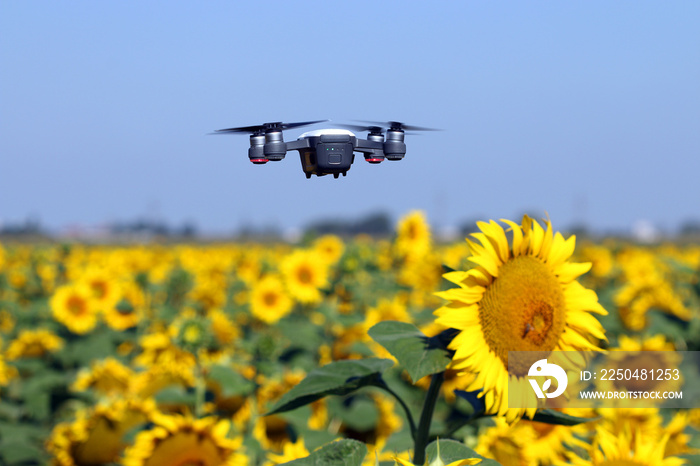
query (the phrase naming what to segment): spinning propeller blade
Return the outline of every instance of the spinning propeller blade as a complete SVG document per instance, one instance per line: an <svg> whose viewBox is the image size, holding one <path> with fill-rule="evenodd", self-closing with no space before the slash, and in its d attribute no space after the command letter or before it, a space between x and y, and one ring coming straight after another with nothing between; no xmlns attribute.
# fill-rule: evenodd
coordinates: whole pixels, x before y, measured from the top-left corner
<svg viewBox="0 0 700 466"><path fill-rule="evenodd" d="M368 123L372 125L377 125L375 127L386 127L391 130L397 130L420 131L441 131L440 129L430 128L405 124L401 122L395 121L382 122L368 121L363 120L363 122Z"/></svg>
<svg viewBox="0 0 700 466"><path fill-rule="evenodd" d="M276 130L280 131L314 124L330 120L317 120L315 121L311 121L288 123L277 122L265 123L261 125L257 125L238 127L217 130L213 133L209 134L222 134L245 133L250 133L254 134L258 133L262 134L271 131Z"/></svg>

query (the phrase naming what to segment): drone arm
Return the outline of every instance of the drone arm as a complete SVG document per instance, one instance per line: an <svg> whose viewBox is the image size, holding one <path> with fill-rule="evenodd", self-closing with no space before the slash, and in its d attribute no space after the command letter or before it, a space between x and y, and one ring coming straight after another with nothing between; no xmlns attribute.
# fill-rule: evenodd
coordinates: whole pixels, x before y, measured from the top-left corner
<svg viewBox="0 0 700 466"><path fill-rule="evenodd" d="M304 149L312 147L308 138L301 138L303 139L298 139L294 141L291 141L286 143L287 147L287 151Z"/></svg>
<svg viewBox="0 0 700 466"><path fill-rule="evenodd" d="M378 163L384 160L385 157L383 149L383 143L381 142L368 140L357 138L354 149L355 151L363 153L365 160L371 163Z"/></svg>
<svg viewBox="0 0 700 466"><path fill-rule="evenodd" d="M367 139L356 138L356 141L354 149L356 151L366 153L377 153L377 151L382 152L383 150L383 143L381 142L366 140Z"/></svg>

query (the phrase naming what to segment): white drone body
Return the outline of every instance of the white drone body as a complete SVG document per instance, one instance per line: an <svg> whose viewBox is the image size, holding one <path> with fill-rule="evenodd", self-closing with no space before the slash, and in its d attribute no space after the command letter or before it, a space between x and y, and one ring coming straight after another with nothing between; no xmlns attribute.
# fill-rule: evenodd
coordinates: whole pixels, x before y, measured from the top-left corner
<svg viewBox="0 0 700 466"><path fill-rule="evenodd" d="M297 139L301 139L311 137L319 137L322 135L346 135L356 137L354 133L350 131L345 129L331 128L325 129L320 129L308 131L300 135Z"/></svg>

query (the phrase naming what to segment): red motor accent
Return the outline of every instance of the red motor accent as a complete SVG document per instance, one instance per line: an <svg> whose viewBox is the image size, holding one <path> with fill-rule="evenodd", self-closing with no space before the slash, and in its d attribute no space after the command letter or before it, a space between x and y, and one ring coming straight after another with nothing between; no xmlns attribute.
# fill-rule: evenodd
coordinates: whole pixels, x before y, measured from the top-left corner
<svg viewBox="0 0 700 466"><path fill-rule="evenodd" d="M383 158L366 158L365 160L370 163L376 164L381 162L385 159Z"/></svg>
<svg viewBox="0 0 700 466"><path fill-rule="evenodd" d="M255 164L264 164L268 162L270 160L266 158L256 158L254 159L250 159L251 162Z"/></svg>

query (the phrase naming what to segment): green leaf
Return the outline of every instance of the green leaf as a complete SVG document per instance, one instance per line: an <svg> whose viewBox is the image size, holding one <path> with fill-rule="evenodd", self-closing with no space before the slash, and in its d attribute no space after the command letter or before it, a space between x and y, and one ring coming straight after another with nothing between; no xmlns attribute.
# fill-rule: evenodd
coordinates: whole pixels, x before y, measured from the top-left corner
<svg viewBox="0 0 700 466"><path fill-rule="evenodd" d="M393 361L386 359L371 358L360 360L344 360L333 362L325 366L313 370L296 386L284 395L267 415L288 411L313 402L327 395L346 395L362 387L369 386L381 386L383 382L381 374L393 365Z"/></svg>
<svg viewBox="0 0 700 466"><path fill-rule="evenodd" d="M678 456L686 461L685 465L688 466L700 466L700 455L694 454L684 454L682 455L678 455Z"/></svg>
<svg viewBox="0 0 700 466"><path fill-rule="evenodd" d="M38 443L49 435L47 428L39 427L31 424L0 422L0 438L3 442L14 441L23 441L27 442L31 440L38 441Z"/></svg>
<svg viewBox="0 0 700 466"><path fill-rule="evenodd" d="M548 409L537 410L532 420L532 421L545 423L549 424L571 426L598 419L598 417L592 418L584 418L572 416L556 410Z"/></svg>
<svg viewBox="0 0 700 466"><path fill-rule="evenodd" d="M0 400L0 419L13 421L16 422L21 418L22 414L22 410L21 406L20 406Z"/></svg>
<svg viewBox="0 0 700 466"><path fill-rule="evenodd" d="M344 439L329 443L311 453L309 456L289 462L283 464L282 466L361 466L367 454L367 448L365 444L356 440Z"/></svg>
<svg viewBox="0 0 700 466"><path fill-rule="evenodd" d="M486 408L485 403L485 398L482 396L478 396L483 392L480 388L479 390L469 392L461 390L453 390L456 396L465 400L471 405L473 411L469 419L471 419L482 416L485 412Z"/></svg>
<svg viewBox="0 0 700 466"><path fill-rule="evenodd" d="M408 372L414 383L424 376L444 371L451 360L451 354L441 343L438 339L429 338L425 335L413 324L395 321L384 321L373 326L369 331L369 335L391 353Z"/></svg>
<svg viewBox="0 0 700 466"><path fill-rule="evenodd" d="M87 335L78 337L71 341L60 351L56 355L63 365L68 366L85 367L89 367L91 362L104 359L109 356L113 356L115 347L112 333L103 329Z"/></svg>
<svg viewBox="0 0 700 466"><path fill-rule="evenodd" d="M18 439L12 439L10 440L4 440L0 442L0 454L3 460L2 464L43 464L46 459L41 449L26 440Z"/></svg>
<svg viewBox="0 0 700 466"><path fill-rule="evenodd" d="M29 397L25 398L25 408L27 413L33 418L41 421L46 420L49 418L51 412L50 399L50 393L46 392L41 392Z"/></svg>
<svg viewBox="0 0 700 466"><path fill-rule="evenodd" d="M309 325L308 319L295 316L292 316L280 321L277 325L277 327L285 337L292 342L292 347L300 348L315 353L316 349L319 347L323 340L318 328L314 325Z"/></svg>
<svg viewBox="0 0 700 466"><path fill-rule="evenodd" d="M196 396L194 392L190 390L190 391L181 386L175 385L171 385L160 390L156 393L154 398L159 404L178 405L183 405L194 406L196 401Z"/></svg>
<svg viewBox="0 0 700 466"><path fill-rule="evenodd" d="M328 409L332 416L343 422L343 425L356 431L368 431L372 429L376 426L379 419L379 412L375 402L368 397L366 398L361 396L353 396L351 400L343 399L337 399L329 400L328 405Z"/></svg>
<svg viewBox="0 0 700 466"><path fill-rule="evenodd" d="M458 460L473 458L478 458L482 459L478 466L501 466L497 461L484 458L462 443L454 440L445 440L439 439L430 443L426 448L426 456L428 464L432 464L438 457L438 441L439 443L439 456L445 465Z"/></svg>
<svg viewBox="0 0 700 466"><path fill-rule="evenodd" d="M243 395L251 393L254 388L254 384L252 381L248 380L231 367L220 365L215 365L210 368L207 374L206 378L218 384L221 391L221 396L225 397L229 397L237 395Z"/></svg>

